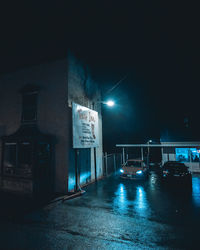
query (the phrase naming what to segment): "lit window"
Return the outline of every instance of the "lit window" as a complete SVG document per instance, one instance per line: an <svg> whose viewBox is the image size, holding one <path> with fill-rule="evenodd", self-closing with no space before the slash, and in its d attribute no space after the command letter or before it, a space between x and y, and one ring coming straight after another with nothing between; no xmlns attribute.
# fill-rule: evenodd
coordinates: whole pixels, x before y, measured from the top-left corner
<svg viewBox="0 0 200 250"><path fill-rule="evenodd" d="M189 161L195 162L199 162L199 150L198 150L195 148L176 148L176 160L182 162L191 162Z"/></svg>
<svg viewBox="0 0 200 250"><path fill-rule="evenodd" d="M199 162L199 153L197 149L195 148L190 148L191 160L193 162Z"/></svg>

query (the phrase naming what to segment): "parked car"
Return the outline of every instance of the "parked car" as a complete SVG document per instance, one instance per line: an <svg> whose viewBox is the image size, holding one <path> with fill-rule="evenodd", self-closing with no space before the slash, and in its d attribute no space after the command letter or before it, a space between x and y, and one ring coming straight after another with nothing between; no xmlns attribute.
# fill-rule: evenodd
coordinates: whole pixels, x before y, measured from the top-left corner
<svg viewBox="0 0 200 250"><path fill-rule="evenodd" d="M163 180L174 181L186 181L189 183L193 182L192 181L192 176L190 171L189 171L187 166L183 163L175 161L169 161L165 163L164 164L161 169L161 173L162 177Z"/></svg>
<svg viewBox="0 0 200 250"><path fill-rule="evenodd" d="M130 159L124 164L123 164L121 169L120 170L120 176L121 178L130 179L144 179L148 177L149 173L148 169L144 161L139 159Z"/></svg>

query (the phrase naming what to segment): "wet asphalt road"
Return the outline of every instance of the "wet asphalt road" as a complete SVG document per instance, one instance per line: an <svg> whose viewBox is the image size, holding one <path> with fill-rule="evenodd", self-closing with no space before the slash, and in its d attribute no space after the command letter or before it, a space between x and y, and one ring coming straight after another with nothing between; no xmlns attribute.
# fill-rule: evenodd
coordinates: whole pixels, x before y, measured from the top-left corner
<svg viewBox="0 0 200 250"><path fill-rule="evenodd" d="M57 202L46 207L10 218L1 214L0 223L0 249L200 249L200 176L193 176L192 189L177 185L168 186L163 185L156 173L152 173L150 177L147 181L136 181L122 180L117 176L102 180L85 188L86 192L83 196L63 202ZM13 205L12 209L16 208L18 204Z"/></svg>

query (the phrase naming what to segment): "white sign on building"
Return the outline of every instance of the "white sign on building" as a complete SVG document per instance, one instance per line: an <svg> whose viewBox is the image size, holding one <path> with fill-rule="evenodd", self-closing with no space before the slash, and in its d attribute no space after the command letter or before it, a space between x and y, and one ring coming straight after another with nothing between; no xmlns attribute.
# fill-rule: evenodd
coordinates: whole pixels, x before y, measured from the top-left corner
<svg viewBox="0 0 200 250"><path fill-rule="evenodd" d="M80 105L73 103L72 106L72 115L73 135L73 148L85 148L98 147L99 145L99 137L98 130L99 132L98 125L98 112L95 111Z"/></svg>

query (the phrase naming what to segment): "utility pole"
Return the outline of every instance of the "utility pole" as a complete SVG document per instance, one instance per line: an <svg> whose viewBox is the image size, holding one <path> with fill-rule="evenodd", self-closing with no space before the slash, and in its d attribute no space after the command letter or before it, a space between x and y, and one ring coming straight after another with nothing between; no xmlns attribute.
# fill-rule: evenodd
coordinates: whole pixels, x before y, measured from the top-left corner
<svg viewBox="0 0 200 250"><path fill-rule="evenodd" d="M147 161L147 165L149 168L149 161L150 149L149 144L152 143L152 140L148 140L147 145L148 143L148 149L147 147L148 150Z"/></svg>

